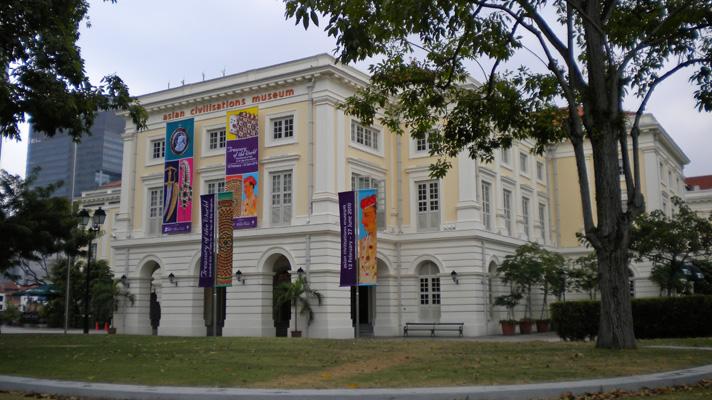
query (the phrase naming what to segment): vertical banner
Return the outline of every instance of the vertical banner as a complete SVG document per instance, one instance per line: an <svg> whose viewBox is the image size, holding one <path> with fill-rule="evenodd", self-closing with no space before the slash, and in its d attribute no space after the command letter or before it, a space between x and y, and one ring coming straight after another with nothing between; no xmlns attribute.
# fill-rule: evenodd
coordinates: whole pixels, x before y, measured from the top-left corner
<svg viewBox="0 0 712 400"><path fill-rule="evenodd" d="M200 195L201 225L201 260L199 276L199 287L213 287L214 283L214 270L215 262L214 258L215 218L215 194Z"/></svg>
<svg viewBox="0 0 712 400"><path fill-rule="evenodd" d="M162 232L167 234L180 233L186 233L191 231L193 172L194 119L190 119L166 123L166 142L164 172L164 199Z"/></svg>
<svg viewBox="0 0 712 400"><path fill-rule="evenodd" d="M259 159L258 155L259 137L258 108L252 107L246 109L227 112L226 129L226 189L234 194L235 203L233 209L233 228L238 229L253 228L257 227L257 212L259 204L259 177L258 173Z"/></svg>
<svg viewBox="0 0 712 400"><path fill-rule="evenodd" d="M340 225L341 229L341 258L340 281L340 287L357 285L356 264L356 244L355 191L339 192Z"/></svg>
<svg viewBox="0 0 712 400"><path fill-rule="evenodd" d="M377 189L365 189L356 191L356 202L359 206L356 215L356 225L358 229L358 286L367 286L376 285L377 281Z"/></svg>
<svg viewBox="0 0 712 400"><path fill-rule="evenodd" d="M217 272L216 287L224 287L232 285L233 253L233 192L222 192L218 194L218 241Z"/></svg>

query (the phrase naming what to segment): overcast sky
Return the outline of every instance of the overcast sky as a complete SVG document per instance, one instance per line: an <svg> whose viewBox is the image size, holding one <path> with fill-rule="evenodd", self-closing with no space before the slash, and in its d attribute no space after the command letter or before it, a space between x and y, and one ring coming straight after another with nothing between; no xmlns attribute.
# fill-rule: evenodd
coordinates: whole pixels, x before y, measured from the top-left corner
<svg viewBox="0 0 712 400"><path fill-rule="evenodd" d="M122 77L130 88L133 95L139 95L180 85L182 81L189 83L220 76L224 72L230 74L322 53L332 53L336 43L318 28L307 31L284 18L284 6L281 0L239 0L165 1L121 0L116 4L95 0L91 0L90 16L91 28L82 25L80 43L88 74L96 85L104 75L115 73ZM700 114L695 110L692 98L693 87L687 82L687 75L681 74L661 84L649 104L648 111L652 113L692 161L684 170L687 176L712 174L712 114ZM3 139L1 167L13 173L24 175L27 149L27 127L24 127L22 141L17 143ZM625 102L628 109L637 110L637 102ZM478 79L483 79L478 68L471 72ZM524 62L533 63L533 57L522 56ZM355 66L365 71L367 63Z"/></svg>

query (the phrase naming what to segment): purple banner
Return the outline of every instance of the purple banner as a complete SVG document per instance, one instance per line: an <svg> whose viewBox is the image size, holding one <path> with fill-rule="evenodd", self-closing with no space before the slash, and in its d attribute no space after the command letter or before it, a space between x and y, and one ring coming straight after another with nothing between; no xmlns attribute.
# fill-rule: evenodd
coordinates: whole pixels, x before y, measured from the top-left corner
<svg viewBox="0 0 712 400"><path fill-rule="evenodd" d="M214 283L214 248L215 226L215 194L200 195L201 225L201 262L199 276L199 287L213 287Z"/></svg>
<svg viewBox="0 0 712 400"><path fill-rule="evenodd" d="M258 136L237 140L230 140L226 142L226 175L234 175L255 172L258 164Z"/></svg>
<svg viewBox="0 0 712 400"><path fill-rule="evenodd" d="M356 253L355 204L355 191L339 192L340 225L341 229L341 258L340 281L340 286L353 286L357 285Z"/></svg>

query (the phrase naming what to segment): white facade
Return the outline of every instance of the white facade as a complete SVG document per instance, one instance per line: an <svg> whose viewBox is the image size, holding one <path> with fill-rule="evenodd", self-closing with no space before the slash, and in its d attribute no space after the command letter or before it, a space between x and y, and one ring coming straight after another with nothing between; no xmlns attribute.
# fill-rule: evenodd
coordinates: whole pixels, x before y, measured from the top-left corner
<svg viewBox="0 0 712 400"><path fill-rule="evenodd" d="M359 122L344 114L336 105L368 82L368 76L352 68L336 64L331 56L321 55L142 96L140 100L149 112L148 131L137 133L128 127L125 136L120 208L112 230L112 268L117 276L126 275L136 299L135 306L123 305L114 323L120 333L149 334L149 293L156 292L162 309L158 335L206 335L205 290L198 287L200 247L199 216L195 209L191 234L159 235L152 227L152 208L164 182L159 142L165 134L165 120L195 117L194 200L224 176L224 153L212 147L210 132L224 124L226 108L215 104L238 104L234 108L260 106L260 179L263 183L258 228L234 231L234 271L241 270L243 280L226 289L226 310L223 336L274 336L286 328L273 315L273 283L302 267L310 285L324 296L321 306L314 305L315 319L309 327L303 319L298 324L306 337L345 338L354 337L351 289L339 287L340 240L337 193L348 190L357 182L379 186L384 221L378 232L378 286L361 290L361 332L378 336L400 336L406 322L463 322L465 337L499 333L499 319L506 317L506 310L492 308L493 297L508 291L492 274L504 258L528 240L575 254L581 249L565 249L557 197L553 160L564 155L535 156L529 152L532 143L517 143L512 149L497 153L493 163L482 164L460 154L446 178L432 181L428 176L427 144L388 133L382 126L359 128ZM288 213L274 211L270 177L286 173L290 175L292 192ZM275 134L273 122L286 117L294 127L294 136ZM673 158L677 170L681 175L682 163ZM295 320L285 321L293 329Z"/></svg>

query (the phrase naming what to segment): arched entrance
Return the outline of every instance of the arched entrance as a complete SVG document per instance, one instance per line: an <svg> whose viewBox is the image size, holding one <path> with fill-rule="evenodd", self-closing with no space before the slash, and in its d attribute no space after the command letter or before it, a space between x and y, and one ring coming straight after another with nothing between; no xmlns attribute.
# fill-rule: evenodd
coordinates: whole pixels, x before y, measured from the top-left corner
<svg viewBox="0 0 712 400"><path fill-rule="evenodd" d="M356 290L358 290L359 337L370 337L374 336L374 327L376 319L376 310L377 286L359 286L357 287L351 287L351 314L352 326L356 326ZM377 259L377 285L382 285L382 278L387 275L388 267L381 259Z"/></svg>
<svg viewBox="0 0 712 400"><path fill-rule="evenodd" d="M273 308L272 312L275 330L277 337L287 337L291 319L291 304L287 303L277 305L276 299L278 295L278 287L283 283L291 281L291 266L288 259L284 255L276 255L272 265L273 277L273 288L272 292L273 304Z"/></svg>
<svg viewBox="0 0 712 400"><path fill-rule="evenodd" d="M149 260L143 266L140 273L141 281L149 283L146 285L142 285L138 289L138 295L147 305L147 318L139 323L147 328L141 330L145 332L149 332L153 335L157 335L160 326L161 316L162 284L161 284L160 273L157 273L161 267L155 260Z"/></svg>

